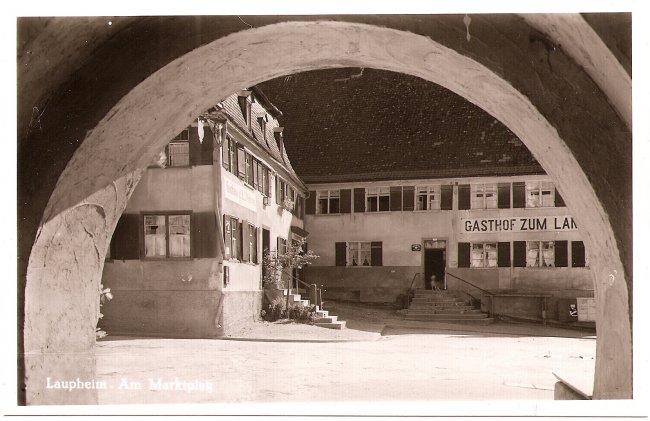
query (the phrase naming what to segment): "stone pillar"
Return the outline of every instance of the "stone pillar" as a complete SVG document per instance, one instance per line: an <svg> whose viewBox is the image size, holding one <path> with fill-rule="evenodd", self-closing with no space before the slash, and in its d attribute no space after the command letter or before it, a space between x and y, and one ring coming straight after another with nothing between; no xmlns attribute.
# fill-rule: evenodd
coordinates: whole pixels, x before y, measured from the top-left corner
<svg viewBox="0 0 650 421"><path fill-rule="evenodd" d="M57 404L97 404L96 375L94 347L99 310L99 292L105 255L115 226L131 194L142 174L142 170L137 170L124 176L88 197L80 203L52 217L40 226L30 256L26 279L24 340L25 364L26 403L30 405ZM53 388L57 382L72 382L78 387L79 382L92 382L87 387L70 389Z"/></svg>

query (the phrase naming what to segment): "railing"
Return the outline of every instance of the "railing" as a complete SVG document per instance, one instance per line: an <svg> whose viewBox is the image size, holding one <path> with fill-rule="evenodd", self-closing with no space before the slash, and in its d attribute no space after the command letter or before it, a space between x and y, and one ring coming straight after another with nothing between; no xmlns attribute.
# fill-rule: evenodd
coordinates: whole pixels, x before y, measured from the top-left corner
<svg viewBox="0 0 650 421"><path fill-rule="evenodd" d="M490 307L488 311L490 317L494 316L494 294L476 285L469 281L468 281L446 271L445 270L445 274L454 278L477 289L490 297ZM480 301L480 299L478 299L468 292L463 291L468 295L474 299Z"/></svg>
<svg viewBox="0 0 650 421"><path fill-rule="evenodd" d="M320 309L322 309L322 289L315 284L309 284L303 281L297 277L295 277L289 272L282 272L287 276L294 281L296 281L291 283L295 285L301 284L306 287L310 294L310 302L315 305L319 306ZM291 288L288 288L287 293L290 294L291 292ZM297 286L295 290L298 290Z"/></svg>
<svg viewBox="0 0 650 421"><path fill-rule="evenodd" d="M413 284L414 284L416 278L422 274L420 273L416 273L413 278L408 291L406 292L410 294L410 292L413 288Z"/></svg>

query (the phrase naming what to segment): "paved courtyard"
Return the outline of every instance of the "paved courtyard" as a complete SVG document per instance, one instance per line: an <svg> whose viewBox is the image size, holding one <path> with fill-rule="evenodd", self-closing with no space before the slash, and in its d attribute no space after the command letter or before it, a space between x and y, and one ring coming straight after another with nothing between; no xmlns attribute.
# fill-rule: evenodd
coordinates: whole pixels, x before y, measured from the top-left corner
<svg viewBox="0 0 650 421"><path fill-rule="evenodd" d="M579 384L590 385L593 379L596 340L590 334L564 330L565 335L548 337L534 336L547 329L540 326L511 326L500 324L471 329L461 326L412 324L381 326L382 336L378 332L380 325L358 323L364 330L349 328L345 334L333 333L328 342L303 342L290 340L293 331L300 338L321 340L328 335L323 328L296 325L274 326L273 336L285 341L251 340L210 340L119 338L100 342L97 347L98 380L106 382L108 388L99 392L99 403L196 403L417 400L553 400L554 372ZM265 329L261 324L256 335Z"/></svg>

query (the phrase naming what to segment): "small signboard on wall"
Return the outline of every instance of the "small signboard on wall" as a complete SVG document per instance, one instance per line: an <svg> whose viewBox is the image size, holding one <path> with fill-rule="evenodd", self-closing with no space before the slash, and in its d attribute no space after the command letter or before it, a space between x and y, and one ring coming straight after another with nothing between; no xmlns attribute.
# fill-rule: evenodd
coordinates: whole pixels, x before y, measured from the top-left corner
<svg viewBox="0 0 650 421"><path fill-rule="evenodd" d="M412 244L411 246L411 250L414 251L421 251L421 244Z"/></svg>

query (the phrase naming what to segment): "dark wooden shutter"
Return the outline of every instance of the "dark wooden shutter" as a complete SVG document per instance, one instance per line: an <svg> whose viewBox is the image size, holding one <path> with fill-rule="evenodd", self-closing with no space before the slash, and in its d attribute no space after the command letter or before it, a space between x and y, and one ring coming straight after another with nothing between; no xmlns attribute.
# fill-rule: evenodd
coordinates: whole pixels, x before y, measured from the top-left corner
<svg viewBox="0 0 650 421"><path fill-rule="evenodd" d="M467 210L471 208L471 190L469 184L458 185L458 210Z"/></svg>
<svg viewBox="0 0 650 421"><path fill-rule="evenodd" d="M498 267L510 267L511 263L510 250L510 242L498 242L497 249L497 263Z"/></svg>
<svg viewBox="0 0 650 421"><path fill-rule="evenodd" d="M453 206L453 185L441 185L441 210L452 210Z"/></svg>
<svg viewBox="0 0 650 421"><path fill-rule="evenodd" d="M555 207L565 207L566 205L563 198L562 197L557 189L555 189Z"/></svg>
<svg viewBox="0 0 650 421"><path fill-rule="evenodd" d="M279 176L275 176L275 188L276 204L281 205L281 193L282 185L281 180Z"/></svg>
<svg viewBox="0 0 650 421"><path fill-rule="evenodd" d="M197 213L193 213L191 220L191 244L192 248L191 253L192 257L199 258L213 258L217 256L217 244L216 237L218 234L216 231L216 215L212 212L201 212Z"/></svg>
<svg viewBox="0 0 650 421"><path fill-rule="evenodd" d="M356 213L361 212L365 212L365 188L355 188L354 191L354 212Z"/></svg>
<svg viewBox="0 0 650 421"><path fill-rule="evenodd" d="M230 146L230 142L227 140L222 143L222 164L224 168L228 171L230 171L230 151L229 153Z"/></svg>
<svg viewBox="0 0 650 421"><path fill-rule="evenodd" d="M464 242L458 242L458 268L470 268L470 243Z"/></svg>
<svg viewBox="0 0 650 421"><path fill-rule="evenodd" d="M341 190L340 191L340 213L351 213L352 209L352 193L351 189L343 189Z"/></svg>
<svg viewBox="0 0 650 421"><path fill-rule="evenodd" d="M121 215L112 237L113 249L113 258L117 260L135 260L140 258L140 240L144 235L141 231L140 214L125 214Z"/></svg>
<svg viewBox="0 0 650 421"><path fill-rule="evenodd" d="M214 140L212 132L207 123L204 126L204 137L203 142L200 142L198 135L198 127L189 127L189 157L190 165L194 166L197 165L211 165L213 160L213 154Z"/></svg>
<svg viewBox="0 0 650 421"><path fill-rule="evenodd" d="M513 182L513 208L526 208L526 199L525 182Z"/></svg>
<svg viewBox="0 0 650 421"><path fill-rule="evenodd" d="M246 262L250 261L250 242L249 225L247 221L243 219L242 224L242 260Z"/></svg>
<svg viewBox="0 0 650 421"><path fill-rule="evenodd" d="M309 196L306 201L306 214L311 215L315 214L316 206L316 198L317 194L316 191L309 191Z"/></svg>
<svg viewBox="0 0 650 421"><path fill-rule="evenodd" d="M511 207L510 198L510 183L498 183L498 208L502 209L506 209Z"/></svg>
<svg viewBox="0 0 650 421"><path fill-rule="evenodd" d="M414 200L415 196L415 186L403 186L403 211L413 211L415 208L415 204Z"/></svg>
<svg viewBox="0 0 650 421"><path fill-rule="evenodd" d="M223 215L223 226L224 234L223 232L225 246L224 255L225 259L230 259L232 256L232 234L231 217L228 215Z"/></svg>
<svg viewBox="0 0 650 421"><path fill-rule="evenodd" d="M335 265L338 266L346 266L346 243L344 242L336 242L335 245Z"/></svg>
<svg viewBox="0 0 650 421"><path fill-rule="evenodd" d="M383 265L383 261L382 242L371 242L371 266L381 266Z"/></svg>
<svg viewBox="0 0 650 421"><path fill-rule="evenodd" d="M586 267L586 259L584 243L581 241L572 241L571 243L572 263L572 267Z"/></svg>
<svg viewBox="0 0 650 421"><path fill-rule="evenodd" d="M513 241L513 267L526 267L526 241Z"/></svg>
<svg viewBox="0 0 650 421"><path fill-rule="evenodd" d="M237 176L238 176L238 170L239 166L238 145L234 140L230 139L231 144L230 145L232 157L231 166L231 173Z"/></svg>
<svg viewBox="0 0 650 421"><path fill-rule="evenodd" d="M402 211L402 186L391 186L390 189L390 211Z"/></svg>
<svg viewBox="0 0 650 421"><path fill-rule="evenodd" d="M555 267L568 267L568 241L555 241L554 245L555 263Z"/></svg>

